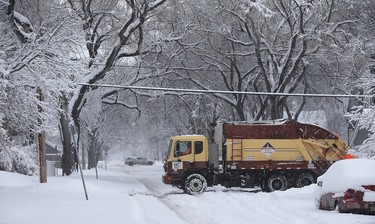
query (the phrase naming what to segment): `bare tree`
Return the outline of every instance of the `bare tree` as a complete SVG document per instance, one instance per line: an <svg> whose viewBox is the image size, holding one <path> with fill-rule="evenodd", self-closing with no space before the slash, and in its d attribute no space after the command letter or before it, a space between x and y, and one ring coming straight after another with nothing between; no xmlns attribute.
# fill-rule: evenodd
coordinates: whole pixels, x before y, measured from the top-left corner
<svg viewBox="0 0 375 224"><path fill-rule="evenodd" d="M333 15L338 6L337 1L310 1L305 4L299 1L289 1L279 0L258 2L254 1L240 1L230 2L218 0L212 0L199 4L193 1L186 5L182 13L175 17L174 24L181 24L185 26L177 31L174 25L176 35L165 40L174 44L175 48L167 53L171 57L164 57L168 65L167 77L175 77L170 79L191 81L191 85L203 89L223 89L231 91L250 91L275 93L310 92L315 91L314 82L307 76L314 76L317 70L316 59L324 55L333 40L345 45L345 40L341 38L342 28L355 21ZM307 100L284 96L266 96L250 97L239 94L228 95L212 94L215 97L235 111L235 120L266 119L276 119L284 117L284 111L291 118L297 119Z"/></svg>
<svg viewBox="0 0 375 224"><path fill-rule="evenodd" d="M124 20L118 22L120 27L116 28L112 33L116 34L115 41L116 42L107 52L105 60L103 61L103 65L98 66L91 71L84 79L87 83L92 84L102 80L113 67L117 63L122 59L128 57L133 57L139 55L141 52L143 37L143 26L146 21L152 17L151 11L152 12L166 0L150 1L152 2L144 1L139 2L137 1L130 0L123 2L126 4L122 13L127 16ZM72 116L77 127L79 127L79 118L80 112L85 103L85 95L89 90L89 86L81 86L77 91L73 101ZM82 10L85 15L82 18L85 23L87 18L91 19L97 16L96 12L91 12L92 0L85 1L81 0ZM94 57L103 40L107 34L99 35L99 36L94 43L90 43L88 46L90 52L90 57ZM102 16L101 14L100 17L93 28L91 23L87 24L84 27L85 31L90 32L89 28L92 28L94 33L93 36L97 35L97 28L100 24ZM74 5L71 0L69 1L74 9L75 9ZM89 39L87 33L85 37Z"/></svg>

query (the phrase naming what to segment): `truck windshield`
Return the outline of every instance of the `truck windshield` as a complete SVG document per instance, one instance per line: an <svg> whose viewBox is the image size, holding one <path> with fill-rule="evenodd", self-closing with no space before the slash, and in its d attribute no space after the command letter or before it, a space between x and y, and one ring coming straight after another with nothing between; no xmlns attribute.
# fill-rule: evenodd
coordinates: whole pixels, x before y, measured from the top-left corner
<svg viewBox="0 0 375 224"><path fill-rule="evenodd" d="M172 147L173 140L170 140L168 147L168 151L166 157L166 159L168 159L170 155L171 151L171 147Z"/></svg>
<svg viewBox="0 0 375 224"><path fill-rule="evenodd" d="M185 155L191 154L192 151L191 146L191 142L189 141L177 141L175 147L174 156L177 157Z"/></svg>

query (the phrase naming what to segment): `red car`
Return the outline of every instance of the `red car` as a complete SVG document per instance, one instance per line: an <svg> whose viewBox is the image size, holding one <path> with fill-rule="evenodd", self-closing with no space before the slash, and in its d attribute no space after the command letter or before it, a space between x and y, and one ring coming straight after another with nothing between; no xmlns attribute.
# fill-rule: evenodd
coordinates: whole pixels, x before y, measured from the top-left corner
<svg viewBox="0 0 375 224"><path fill-rule="evenodd" d="M336 162L328 169L324 175L318 177L316 193L316 205L319 209L326 210L337 210L341 213L355 213L375 215L375 160L369 159L347 159Z"/></svg>

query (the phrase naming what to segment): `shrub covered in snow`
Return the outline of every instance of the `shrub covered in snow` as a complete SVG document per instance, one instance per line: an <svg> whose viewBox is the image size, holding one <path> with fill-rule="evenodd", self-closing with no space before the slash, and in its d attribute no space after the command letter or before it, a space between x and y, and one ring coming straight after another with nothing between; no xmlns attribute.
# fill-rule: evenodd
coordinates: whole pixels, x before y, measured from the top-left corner
<svg viewBox="0 0 375 224"><path fill-rule="evenodd" d="M38 173L37 156L37 150L35 145L25 146L17 146L12 143L7 135L6 131L2 128L0 128L0 170L12 172L16 172L21 174L30 175L34 175Z"/></svg>

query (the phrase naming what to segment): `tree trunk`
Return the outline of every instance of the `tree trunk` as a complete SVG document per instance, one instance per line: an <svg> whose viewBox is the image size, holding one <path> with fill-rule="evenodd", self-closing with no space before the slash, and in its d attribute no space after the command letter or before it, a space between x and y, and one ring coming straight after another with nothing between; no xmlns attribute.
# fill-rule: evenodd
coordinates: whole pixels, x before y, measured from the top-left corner
<svg viewBox="0 0 375 224"><path fill-rule="evenodd" d="M96 164L95 158L95 154L94 150L88 150L88 169L95 168Z"/></svg>
<svg viewBox="0 0 375 224"><path fill-rule="evenodd" d="M87 150L87 154L88 162L87 167L88 165L88 169L95 168L96 166L96 152L95 154L96 148L96 144L95 137L92 133L90 134L89 135L89 148ZM95 130L94 131L95 133Z"/></svg>
<svg viewBox="0 0 375 224"><path fill-rule="evenodd" d="M60 121L61 137L63 148L63 152L61 164L62 164L62 169L63 175L70 175L72 172L74 168L74 160L73 153L72 153L74 148L73 147L70 130L69 125L68 112L67 114L68 104L68 100L65 95L63 95L61 101L62 99L61 106L62 111L60 114Z"/></svg>
<svg viewBox="0 0 375 224"><path fill-rule="evenodd" d="M237 104L236 108L237 114L239 117L239 121L246 121L245 112L244 114L243 104Z"/></svg>

